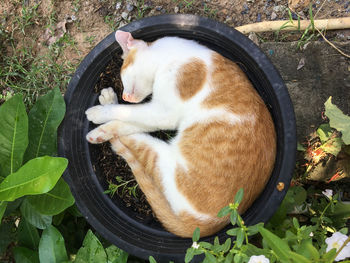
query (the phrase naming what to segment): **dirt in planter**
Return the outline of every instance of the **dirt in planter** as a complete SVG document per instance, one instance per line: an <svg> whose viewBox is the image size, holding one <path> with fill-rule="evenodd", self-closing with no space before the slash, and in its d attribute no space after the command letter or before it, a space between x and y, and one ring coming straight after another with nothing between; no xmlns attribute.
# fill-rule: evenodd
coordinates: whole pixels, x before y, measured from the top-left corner
<svg viewBox="0 0 350 263"><path fill-rule="evenodd" d="M98 175L99 179L105 181L105 188L107 193L111 196L112 200L118 204L122 203L126 207L135 212L137 218L145 222L153 223L158 222L150 206L147 201L145 196L138 186L130 168L124 159L120 156L114 153L111 148L109 142L95 145L89 145L92 153L92 161L95 171ZM116 54L111 60L104 70L101 72L100 77L94 88L95 91L98 95L102 89L112 87L116 93L120 104L130 104L122 100L122 90L123 92L122 82L120 76L120 70L122 63L122 59L120 58L120 54ZM173 131L159 131L151 133L151 135L166 141L173 137L176 133ZM116 185L122 185L116 190ZM146 98L145 101L151 100L150 98Z"/></svg>

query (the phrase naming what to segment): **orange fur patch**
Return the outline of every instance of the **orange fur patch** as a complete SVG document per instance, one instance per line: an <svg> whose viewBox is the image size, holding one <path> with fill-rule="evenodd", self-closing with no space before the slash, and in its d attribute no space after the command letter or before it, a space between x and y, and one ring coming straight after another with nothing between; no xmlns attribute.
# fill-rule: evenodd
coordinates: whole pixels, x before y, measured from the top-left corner
<svg viewBox="0 0 350 263"><path fill-rule="evenodd" d="M126 68L134 63L137 51L135 48L133 50L132 48L125 59L124 58L123 64L121 68L121 72L126 69Z"/></svg>
<svg viewBox="0 0 350 263"><path fill-rule="evenodd" d="M203 103L203 106L208 108L219 107L225 107L229 111L233 113L240 114L255 112L260 108L259 104L263 103L260 97L255 90L247 77L243 72L236 64L220 55L216 53L214 53L212 58L213 64L210 83L214 90Z"/></svg>
<svg viewBox="0 0 350 263"><path fill-rule="evenodd" d="M205 82L206 82L207 70L205 63L201 59L194 58L182 67L179 71L177 75L177 81L176 85L178 90L179 90L180 96L183 100L187 100L194 96L197 92L201 90Z"/></svg>

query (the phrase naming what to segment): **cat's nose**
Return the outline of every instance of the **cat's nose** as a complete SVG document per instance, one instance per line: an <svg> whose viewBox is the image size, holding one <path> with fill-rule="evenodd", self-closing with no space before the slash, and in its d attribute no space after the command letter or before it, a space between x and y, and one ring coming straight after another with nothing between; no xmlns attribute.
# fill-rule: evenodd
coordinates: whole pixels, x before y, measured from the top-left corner
<svg viewBox="0 0 350 263"><path fill-rule="evenodd" d="M128 101L128 94L125 94L125 92L122 96L122 98L124 101Z"/></svg>
<svg viewBox="0 0 350 263"><path fill-rule="evenodd" d="M131 94L123 93L122 98L124 101L131 102L136 102L136 100L133 94Z"/></svg>

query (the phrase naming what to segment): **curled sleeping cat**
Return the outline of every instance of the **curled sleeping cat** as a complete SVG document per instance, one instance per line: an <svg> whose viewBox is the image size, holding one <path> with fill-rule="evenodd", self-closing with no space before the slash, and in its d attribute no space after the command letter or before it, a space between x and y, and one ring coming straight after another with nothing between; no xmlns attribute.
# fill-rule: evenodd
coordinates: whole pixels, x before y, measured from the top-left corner
<svg viewBox="0 0 350 263"><path fill-rule="evenodd" d="M191 237L196 227L200 228L201 236L211 235L219 230L229 222L228 217L220 218L216 217L219 210L233 201L235 194L240 188L244 188L244 198L239 208L240 213L244 212L262 191L272 171L276 153L276 142L274 126L268 110L248 79L238 66L215 52L195 42L175 37L165 37L151 43L134 39L129 32L117 31L115 37L122 49L124 62L121 71L123 86L123 100L138 103L152 93L152 100L148 103L129 105L119 105L115 94L111 88L102 90L99 100L101 104L86 110L88 120L101 125L87 134L87 140L91 143L101 143L109 140L113 150L127 161L141 189L144 193L156 216L167 230L181 237ZM169 142L165 142L146 134L152 131L177 129L177 135Z"/></svg>

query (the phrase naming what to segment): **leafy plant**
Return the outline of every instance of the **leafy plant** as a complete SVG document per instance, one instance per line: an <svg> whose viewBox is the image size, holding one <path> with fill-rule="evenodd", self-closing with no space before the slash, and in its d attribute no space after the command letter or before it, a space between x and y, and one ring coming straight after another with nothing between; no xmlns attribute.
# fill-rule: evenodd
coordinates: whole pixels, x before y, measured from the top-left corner
<svg viewBox="0 0 350 263"><path fill-rule="evenodd" d="M117 182L117 184L115 184L111 182L109 182L108 189L103 193L110 194L112 197L120 188L121 190L121 196L123 196L127 191L130 196L138 197L137 196L137 192L138 186L137 182L136 185L134 182L137 180L133 179L126 181L120 176L116 176L115 178Z"/></svg>
<svg viewBox="0 0 350 263"><path fill-rule="evenodd" d="M20 259L24 258L37 260L31 257L28 249L39 249L39 258L41 254L37 228L44 230L41 237L56 235L52 225L52 217L59 214L67 208L74 204L74 199L70 192L68 185L60 178L68 163L67 158L55 157L57 145L57 128L65 115L65 104L59 89L55 89L40 98L27 115L21 94L16 94L0 106L0 152L0 174L1 178L0 189L0 221L4 215L9 222L19 221L19 227L15 228L18 235L18 243L26 246L15 248L14 257ZM12 228L13 224L2 224L1 226Z"/></svg>
<svg viewBox="0 0 350 263"><path fill-rule="evenodd" d="M337 200L337 195L331 197L321 196L320 200L325 206L320 215L313 215L310 210L311 217L310 224L301 225L296 217L287 217L287 213L304 203L306 199L306 191L299 187L290 189L281 207L272 220L283 220L278 224L269 224L274 226L274 229L265 228L262 223L251 226L246 226L237 209L243 197L243 189L239 190L235 197L234 203L222 209L218 215L220 217L229 216L231 222L234 227L226 232L235 238L227 238L226 241L220 244L219 239L216 237L213 244L200 241L200 235L198 227L194 232L192 247L187 249L185 262L190 262L196 255L204 255L203 263L212 262L293 262L299 263L302 262L333 262L343 252L350 257L350 238L347 238L337 250L333 248L335 243L325 236L329 232L333 232L332 238L336 235L342 235L347 234L347 229L344 228L339 232L334 233L336 229L328 229L324 224L337 217L337 212L345 208L347 212L338 217L343 225L350 214L350 205L347 205ZM259 234L260 238L254 240L261 240L259 246L250 242L250 237ZM282 222L289 219L288 225ZM297 200L301 194L303 197Z"/></svg>

